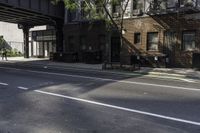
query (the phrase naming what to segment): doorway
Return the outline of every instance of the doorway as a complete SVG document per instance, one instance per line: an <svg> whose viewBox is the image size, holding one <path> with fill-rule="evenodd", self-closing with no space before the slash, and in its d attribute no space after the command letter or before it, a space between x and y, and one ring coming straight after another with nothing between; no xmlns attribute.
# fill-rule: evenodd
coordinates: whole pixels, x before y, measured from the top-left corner
<svg viewBox="0 0 200 133"><path fill-rule="evenodd" d="M39 58L48 58L50 57L50 53L52 52L56 52L55 43L54 41L42 41L38 42L36 44L32 44L34 45L30 48L33 48L32 52L33 50L33 56L35 56Z"/></svg>
<svg viewBox="0 0 200 133"><path fill-rule="evenodd" d="M49 58L50 57L50 53L55 52L56 52L55 46L55 42L53 41L47 41L43 42L43 54L44 58Z"/></svg>
<svg viewBox="0 0 200 133"><path fill-rule="evenodd" d="M176 32L168 31L166 33L165 31L164 38L164 52L167 56L168 58L168 62L167 62L169 66L173 66L175 63L175 57L174 59L175 55L175 51L176 39Z"/></svg>
<svg viewBox="0 0 200 133"><path fill-rule="evenodd" d="M120 48L121 50L120 45L120 37L111 37L111 62L120 62Z"/></svg>
<svg viewBox="0 0 200 133"><path fill-rule="evenodd" d="M50 55L49 50L49 42L44 42L44 50L43 48L44 57L49 57L49 53Z"/></svg>

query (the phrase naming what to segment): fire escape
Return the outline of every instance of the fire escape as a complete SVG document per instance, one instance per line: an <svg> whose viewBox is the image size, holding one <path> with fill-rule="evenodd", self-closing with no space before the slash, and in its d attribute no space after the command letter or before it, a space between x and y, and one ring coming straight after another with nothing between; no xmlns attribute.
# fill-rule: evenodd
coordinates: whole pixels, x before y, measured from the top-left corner
<svg viewBox="0 0 200 133"><path fill-rule="evenodd" d="M149 6L146 11L146 14L157 20L157 21L162 23L162 25L166 26L167 27L166 23L163 20L162 22L159 20L159 16L166 15L168 15L168 20L175 24L179 21L179 22L183 20L181 19L185 19L185 15L192 14L200 13L200 0L151 0L148 5L150 5Z"/></svg>
<svg viewBox="0 0 200 133"><path fill-rule="evenodd" d="M148 4L149 6L146 11L146 14L153 18L155 20L162 25L167 32L171 34L171 38L172 37L176 38L182 29L181 28L188 24L193 25L195 25L197 22L199 25L200 21L200 14L199 16L200 10L200 0L150 0L152 1ZM165 53L168 55L175 55L176 52L175 52L172 44L169 44L169 46L165 45L166 48L163 49L164 53ZM200 57L200 54L198 53L199 54L195 55L192 56L193 60L193 66L195 66L195 64L198 64L198 68L200 65L199 61ZM180 42L175 39L177 45L175 46L178 47L181 51L182 47L180 43ZM194 62L198 59L198 63Z"/></svg>
<svg viewBox="0 0 200 133"><path fill-rule="evenodd" d="M150 15L159 15L172 13L189 14L196 13L200 12L200 0L151 0L153 1L149 2L149 6L147 10L146 11L147 14Z"/></svg>

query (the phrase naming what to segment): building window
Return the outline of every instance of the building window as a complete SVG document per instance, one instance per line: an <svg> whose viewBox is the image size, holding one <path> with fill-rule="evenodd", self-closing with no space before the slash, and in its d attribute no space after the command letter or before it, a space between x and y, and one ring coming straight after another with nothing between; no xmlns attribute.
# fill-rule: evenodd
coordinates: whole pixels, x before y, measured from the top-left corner
<svg viewBox="0 0 200 133"><path fill-rule="evenodd" d="M158 45L159 41L158 36L158 32L151 32L153 33L148 33L147 36L147 50L152 51L158 51Z"/></svg>
<svg viewBox="0 0 200 133"><path fill-rule="evenodd" d="M114 18L116 18L120 17L121 10L120 3L116 2L117 3L113 3L112 6L112 14Z"/></svg>
<svg viewBox="0 0 200 133"><path fill-rule="evenodd" d="M135 33L134 36L134 44L140 44L141 42L141 34L139 33Z"/></svg>
<svg viewBox="0 0 200 133"><path fill-rule="evenodd" d="M176 32L170 31L166 31L164 34L164 49L168 51L166 52L173 52L174 48L176 44Z"/></svg>
<svg viewBox="0 0 200 133"><path fill-rule="evenodd" d="M133 5L132 3L133 10L139 9L137 8L138 0L133 0Z"/></svg>
<svg viewBox="0 0 200 133"><path fill-rule="evenodd" d="M132 3L132 15L135 16L142 15L143 13L144 3L143 2L145 1L139 0L133 0Z"/></svg>
<svg viewBox="0 0 200 133"><path fill-rule="evenodd" d="M195 40L196 34L194 31L187 31L183 32L183 40L182 41L184 50L189 51L197 49L196 48L196 44Z"/></svg>
<svg viewBox="0 0 200 133"><path fill-rule="evenodd" d="M82 19L86 19L90 17L90 12L91 10L87 8L87 3L85 1L81 1L81 17Z"/></svg>
<svg viewBox="0 0 200 133"><path fill-rule="evenodd" d="M76 11L72 11L68 10L68 15L67 13L68 17L68 22L72 22L72 21L76 20L77 16L76 15Z"/></svg>
<svg viewBox="0 0 200 133"><path fill-rule="evenodd" d="M167 7L168 9L173 8L175 8L177 6L178 0L167 0Z"/></svg>
<svg viewBox="0 0 200 133"><path fill-rule="evenodd" d="M112 7L112 12L115 13L120 13L120 5L118 4L113 4Z"/></svg>
<svg viewBox="0 0 200 133"><path fill-rule="evenodd" d="M104 13L104 11L103 6L102 6L100 1L97 0L94 2L96 6L96 13L99 14L103 15Z"/></svg>
<svg viewBox="0 0 200 133"><path fill-rule="evenodd" d="M180 7L194 7L196 4L196 0L180 0L179 3L180 3Z"/></svg>
<svg viewBox="0 0 200 133"><path fill-rule="evenodd" d="M132 5L133 10L141 9L142 11L143 7L143 1L141 0L133 0Z"/></svg>

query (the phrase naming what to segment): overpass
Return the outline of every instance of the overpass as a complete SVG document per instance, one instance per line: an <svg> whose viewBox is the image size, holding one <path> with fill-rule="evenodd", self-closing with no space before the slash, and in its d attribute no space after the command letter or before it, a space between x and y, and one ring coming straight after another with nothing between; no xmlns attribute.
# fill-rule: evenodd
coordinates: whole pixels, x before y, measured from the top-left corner
<svg viewBox="0 0 200 133"><path fill-rule="evenodd" d="M29 29L35 26L46 25L50 25L55 26L56 30L56 43L57 51L62 51L63 49L63 33L64 13L64 3L62 2L57 3L59 4L52 4L51 0L0 0L0 21L19 24L18 25L18 27L23 30L24 36L24 56L25 58L29 58Z"/></svg>

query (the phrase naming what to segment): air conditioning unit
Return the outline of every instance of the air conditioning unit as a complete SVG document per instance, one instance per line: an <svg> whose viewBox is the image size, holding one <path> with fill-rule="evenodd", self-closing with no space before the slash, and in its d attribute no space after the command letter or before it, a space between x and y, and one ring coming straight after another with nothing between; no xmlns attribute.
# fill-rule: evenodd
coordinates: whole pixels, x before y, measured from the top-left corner
<svg viewBox="0 0 200 133"><path fill-rule="evenodd" d="M133 10L133 14L132 12L133 16L138 16L143 15L143 11L141 9L140 9Z"/></svg>
<svg viewBox="0 0 200 133"><path fill-rule="evenodd" d="M114 14L113 12L113 17L116 18L120 16L119 12L115 12Z"/></svg>

